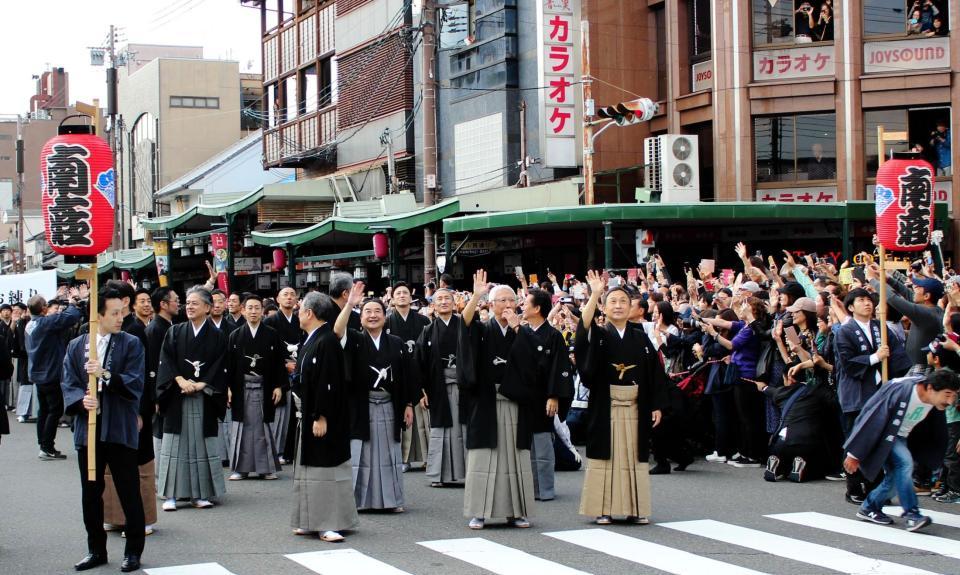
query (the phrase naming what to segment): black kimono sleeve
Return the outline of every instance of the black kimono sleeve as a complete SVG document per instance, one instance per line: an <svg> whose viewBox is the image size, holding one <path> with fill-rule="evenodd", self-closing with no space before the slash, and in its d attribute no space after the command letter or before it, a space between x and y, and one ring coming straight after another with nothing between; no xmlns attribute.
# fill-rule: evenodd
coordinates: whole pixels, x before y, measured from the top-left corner
<svg viewBox="0 0 960 575"><path fill-rule="evenodd" d="M161 348L156 380L157 392L156 400L160 407L160 411L164 412L173 400L177 399L182 395L182 391L177 383L176 378L179 374L176 368L176 337L179 329L171 327L164 336Z"/></svg>

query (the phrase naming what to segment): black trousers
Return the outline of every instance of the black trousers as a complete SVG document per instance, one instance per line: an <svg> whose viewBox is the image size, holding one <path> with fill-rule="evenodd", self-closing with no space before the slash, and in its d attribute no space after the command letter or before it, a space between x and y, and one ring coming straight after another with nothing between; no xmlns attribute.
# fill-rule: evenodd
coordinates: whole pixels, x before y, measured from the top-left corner
<svg viewBox="0 0 960 575"><path fill-rule="evenodd" d="M96 482L88 481L87 466L87 447L78 449L78 461L81 474L83 519L87 535L89 553L107 554L106 544L107 536L103 528L104 518L103 496L105 466L110 465L113 480L126 521L125 530L126 538L124 555L142 555L145 536L145 519L139 484L139 470L137 462L137 450L119 444L98 442L96 453Z"/></svg>
<svg viewBox="0 0 960 575"><path fill-rule="evenodd" d="M948 443L941 473L941 481L952 491L960 493L960 455L956 451L958 443L960 440L960 422L947 423L948 439Z"/></svg>
<svg viewBox="0 0 960 575"><path fill-rule="evenodd" d="M38 442L42 450L49 452L54 452L57 429L59 421L64 412L63 396L60 382L35 385L37 394L39 408L37 422L37 428Z"/></svg>
<svg viewBox="0 0 960 575"><path fill-rule="evenodd" d="M861 497L865 497L882 481L883 475L882 471L874 481L869 481L860 470L852 474L847 474L846 480L847 490L847 495ZM853 429L856 418L860 415L860 410L855 411L842 414L842 425L845 439L848 437Z"/></svg>
<svg viewBox="0 0 960 575"><path fill-rule="evenodd" d="M736 409L733 390L710 394L715 431L715 450L720 456L732 457L737 451L738 435Z"/></svg>
<svg viewBox="0 0 960 575"><path fill-rule="evenodd" d="M765 431L765 396L757 390L754 384L741 383L734 386L734 399L739 425L740 452L741 456L760 461L766 460L767 435Z"/></svg>

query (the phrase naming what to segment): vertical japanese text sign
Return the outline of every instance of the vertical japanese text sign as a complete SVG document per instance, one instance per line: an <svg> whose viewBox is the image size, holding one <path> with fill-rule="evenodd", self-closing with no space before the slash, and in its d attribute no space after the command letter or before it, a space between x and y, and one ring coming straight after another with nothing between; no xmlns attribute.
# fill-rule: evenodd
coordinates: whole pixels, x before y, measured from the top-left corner
<svg viewBox="0 0 960 575"><path fill-rule="evenodd" d="M578 108L581 90L579 85L581 41L579 24L580 12L579 0L538 0L538 24L540 32L538 39L539 102L541 141L541 154L545 167L575 167L580 165L581 156L578 144L580 133L581 116Z"/></svg>

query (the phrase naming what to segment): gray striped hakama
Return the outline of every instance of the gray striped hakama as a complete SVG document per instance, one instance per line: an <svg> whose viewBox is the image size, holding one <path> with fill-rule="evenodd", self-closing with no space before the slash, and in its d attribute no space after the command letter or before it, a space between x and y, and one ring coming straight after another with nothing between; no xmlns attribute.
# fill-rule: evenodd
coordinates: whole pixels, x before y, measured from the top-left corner
<svg viewBox="0 0 960 575"><path fill-rule="evenodd" d="M359 520L351 486L351 467L349 460L335 467L306 466L296 462L294 476L294 490L295 504L291 519L291 526L295 529L301 529L312 532L351 530L357 527Z"/></svg>
<svg viewBox="0 0 960 575"><path fill-rule="evenodd" d="M487 519L527 517L532 514L534 503L533 475L529 450L522 448L516 444L518 409L517 403L497 393L496 402L497 432L497 447L493 449L469 449L467 456L467 471L464 498L464 516Z"/></svg>
<svg viewBox="0 0 960 575"><path fill-rule="evenodd" d="M404 429L402 433L402 444L403 462L409 464L416 462L422 462L425 466L427 458L430 430L429 419L429 410L421 408L419 402L414 405L414 416L412 425Z"/></svg>
<svg viewBox="0 0 960 575"><path fill-rule="evenodd" d="M275 407L274 421L271 425L274 444L278 453L282 454L287 439L290 415L293 411L293 407L292 392L287 392L283 401ZM289 461L293 459L292 454L283 454L285 460Z"/></svg>
<svg viewBox="0 0 960 575"><path fill-rule="evenodd" d="M262 376L245 374L243 422L232 421L230 452L231 470L240 473L253 473L264 475L279 472L280 468L272 426L263 422L263 401Z"/></svg>
<svg viewBox="0 0 960 575"><path fill-rule="evenodd" d="M552 432L533 433L530 453L534 472L533 477L535 498L542 501L555 499L554 487L555 479L555 456Z"/></svg>
<svg viewBox="0 0 960 575"><path fill-rule="evenodd" d="M357 509L395 509L403 506L403 478L400 442L394 440L395 417L391 394L381 390L371 390L369 394L370 437L366 442L358 439L351 440L351 452L352 476Z"/></svg>
<svg viewBox="0 0 960 575"><path fill-rule="evenodd" d="M164 433L162 440L158 471L158 495L164 499L176 498L207 499L225 494L225 485L220 457L220 445L217 437L203 437L203 397L199 394L184 396L182 407L182 425L180 434Z"/></svg>
<svg viewBox="0 0 960 575"><path fill-rule="evenodd" d="M451 367L444 370L446 383L447 399L450 405L452 426L447 428L435 427L430 428L429 448L427 460L426 475L432 482L453 483L463 481L466 475L465 464L465 451L466 425L460 423L459 410L459 390L457 384L455 367ZM442 400L436 397L433 401Z"/></svg>

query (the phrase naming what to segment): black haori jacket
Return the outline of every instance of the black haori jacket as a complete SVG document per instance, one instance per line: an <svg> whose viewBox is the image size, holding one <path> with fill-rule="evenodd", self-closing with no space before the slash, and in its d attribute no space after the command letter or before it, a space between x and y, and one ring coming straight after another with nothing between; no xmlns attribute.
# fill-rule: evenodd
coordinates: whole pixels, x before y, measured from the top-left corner
<svg viewBox="0 0 960 575"><path fill-rule="evenodd" d="M233 421L244 422L245 374L254 373L263 377L262 385L263 397L262 411L264 423L274 423L276 407L272 399L273 390L285 387L288 383L285 361L287 355L286 346L281 340L275 330L263 323L260 324L255 338L251 335L249 325L245 322L230 333L228 338L227 381L232 394L231 411ZM255 366L251 365L255 356Z"/></svg>
<svg viewBox="0 0 960 575"><path fill-rule="evenodd" d="M381 331L379 350L375 348L372 339L366 331L359 331L348 328L347 342L345 352L351 359L352 376L350 380L351 412L351 439L370 440L369 396L373 383L377 383L379 388L390 392L394 416L394 441L400 441L404 423L403 415L407 405L412 405L420 399L419 394L420 385L416 374L417 370L407 346L399 337ZM386 369L383 384L377 371L378 367Z"/></svg>
<svg viewBox="0 0 960 575"><path fill-rule="evenodd" d="M452 427L453 421L447 394L444 373L446 361L441 355L440 351L442 335L441 326L445 327L444 331L448 336L458 338L462 321L461 316L453 315L448 326L444 326L443 321L437 318L423 330L415 346L416 362L420 372L421 390L427 394L430 414L430 425L434 428L443 428ZM462 398L458 407L461 422L465 423L468 415L468 402ZM458 378L460 373L460 357L457 361ZM458 349L456 343L454 349Z"/></svg>
<svg viewBox="0 0 960 575"><path fill-rule="evenodd" d="M344 355L340 342L332 331L332 326L328 323L319 328L305 340L298 355L298 372L300 380L294 388L301 400L302 414L300 464L313 467L336 467L350 459L350 410L349 391L344 372ZM311 427L321 416L327 421L327 433L322 437L315 437Z"/></svg>
<svg viewBox="0 0 960 575"><path fill-rule="evenodd" d="M493 449L497 447L497 428L496 385L502 383L507 367L509 352L517 336L514 330L507 328L505 335L494 318L482 323L477 317L468 327L461 321L461 335L458 342L458 384L463 398L468 400L469 408L468 416L465 422L467 426L466 449ZM517 440L519 445L529 445L529 438L522 444L519 432Z"/></svg>

